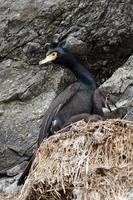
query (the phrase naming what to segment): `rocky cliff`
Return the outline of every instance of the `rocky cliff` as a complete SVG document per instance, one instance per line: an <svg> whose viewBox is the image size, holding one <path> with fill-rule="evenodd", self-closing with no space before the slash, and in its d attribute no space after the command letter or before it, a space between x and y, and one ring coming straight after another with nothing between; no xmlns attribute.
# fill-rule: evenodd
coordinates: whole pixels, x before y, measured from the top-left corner
<svg viewBox="0 0 133 200"><path fill-rule="evenodd" d="M117 102L119 110L114 110L114 117L123 117L129 120L133 119L132 109L133 101L132 97L133 91L133 59L132 55L133 45L133 28L132 24L133 12L132 0L123 1L125 0L112 1L108 0L99 1L85 0L66 1L64 0L22 0L0 0L0 81L0 177L0 191L16 191L15 181L16 177L25 166L29 157L36 146L36 141L39 128L43 114L56 94L72 81L74 77L69 73L60 68L51 65L39 68L38 62L45 56L47 43L56 40L62 45L70 49L81 62L93 72L99 85L109 78L115 70L117 70L110 79L103 85L109 87L114 99Z"/></svg>

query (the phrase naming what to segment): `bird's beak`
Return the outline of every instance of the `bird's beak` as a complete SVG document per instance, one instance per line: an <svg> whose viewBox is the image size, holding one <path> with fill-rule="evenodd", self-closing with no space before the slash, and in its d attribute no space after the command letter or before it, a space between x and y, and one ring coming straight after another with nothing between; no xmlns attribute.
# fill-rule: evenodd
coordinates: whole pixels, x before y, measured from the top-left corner
<svg viewBox="0 0 133 200"><path fill-rule="evenodd" d="M41 65L52 61L56 58L54 57L50 54L51 55L47 55L46 58L40 61L39 64L40 65Z"/></svg>

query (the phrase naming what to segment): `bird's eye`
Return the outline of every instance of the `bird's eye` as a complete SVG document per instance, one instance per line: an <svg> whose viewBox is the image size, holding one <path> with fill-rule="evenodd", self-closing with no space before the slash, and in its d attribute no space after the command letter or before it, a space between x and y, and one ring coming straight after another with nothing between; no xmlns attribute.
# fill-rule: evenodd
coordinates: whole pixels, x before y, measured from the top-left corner
<svg viewBox="0 0 133 200"><path fill-rule="evenodd" d="M57 52L53 52L51 55L54 57L57 57Z"/></svg>

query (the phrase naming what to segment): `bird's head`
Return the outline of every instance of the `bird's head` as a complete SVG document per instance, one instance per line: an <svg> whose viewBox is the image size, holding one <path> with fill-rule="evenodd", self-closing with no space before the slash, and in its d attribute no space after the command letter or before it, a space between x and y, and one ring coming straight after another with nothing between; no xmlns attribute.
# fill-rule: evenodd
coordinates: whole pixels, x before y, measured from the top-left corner
<svg viewBox="0 0 133 200"><path fill-rule="evenodd" d="M56 47L54 48L50 48L46 54L46 55L45 59L41 60L39 63L40 65L51 62L57 64L64 65L70 61L71 59L71 61L75 61L75 59L73 55L67 50L60 47Z"/></svg>

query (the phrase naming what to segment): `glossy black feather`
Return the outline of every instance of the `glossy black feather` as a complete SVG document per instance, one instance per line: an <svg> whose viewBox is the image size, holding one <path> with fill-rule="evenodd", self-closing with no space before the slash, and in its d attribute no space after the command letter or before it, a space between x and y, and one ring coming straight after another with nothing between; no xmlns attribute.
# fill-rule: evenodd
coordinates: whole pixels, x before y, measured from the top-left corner
<svg viewBox="0 0 133 200"><path fill-rule="evenodd" d="M49 107L49 108L45 113L43 119L43 121L41 125L38 137L38 145L39 147L44 138L46 138L50 136L50 130L52 122L52 121L58 114L58 113L62 108L63 107L68 103L79 90L81 84L80 82L76 82L74 83L69 86L56 97L53 101Z"/></svg>
<svg viewBox="0 0 133 200"><path fill-rule="evenodd" d="M95 122L99 120L102 120L103 119L102 116L94 114L84 113L80 113L82 114L78 114L73 116L67 121L65 122L67 123L65 123L63 128L68 127L67 130L68 130L70 125L81 120L84 120L86 122Z"/></svg>
<svg viewBox="0 0 133 200"><path fill-rule="evenodd" d="M74 57L70 52L59 47L51 49L50 50L47 54L49 54L53 51L58 51L58 58L52 62L62 65L67 68L71 70L75 75L77 77L78 81L74 83L69 86L54 99L49 108L46 112L43 119L38 138L38 147L39 147L43 140L53 134L55 129L56 130L61 129L68 120L70 118L74 115L77 115L82 113L86 113L90 114L92 111L92 97L93 93L96 88L96 84L91 74L85 67L78 63ZM28 175L32 160L28 166L24 171L24 172L20 178L19 182L19 185L24 182L25 177Z"/></svg>
<svg viewBox="0 0 133 200"><path fill-rule="evenodd" d="M24 184L25 180L28 175L31 168L33 162L35 158L35 154L33 154L30 159L29 162L25 168L24 171L18 180L17 185L21 185Z"/></svg>

